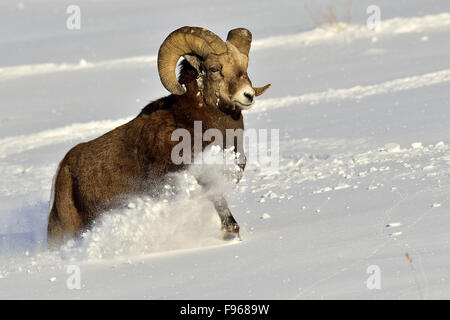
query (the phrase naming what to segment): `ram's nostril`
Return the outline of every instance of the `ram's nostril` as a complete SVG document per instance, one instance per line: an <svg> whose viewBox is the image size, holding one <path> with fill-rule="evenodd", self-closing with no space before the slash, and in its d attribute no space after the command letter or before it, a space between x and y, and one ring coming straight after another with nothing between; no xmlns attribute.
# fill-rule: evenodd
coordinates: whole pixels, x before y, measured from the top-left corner
<svg viewBox="0 0 450 320"><path fill-rule="evenodd" d="M249 93L246 93L245 91L244 96L251 102L252 102L254 98L254 95Z"/></svg>

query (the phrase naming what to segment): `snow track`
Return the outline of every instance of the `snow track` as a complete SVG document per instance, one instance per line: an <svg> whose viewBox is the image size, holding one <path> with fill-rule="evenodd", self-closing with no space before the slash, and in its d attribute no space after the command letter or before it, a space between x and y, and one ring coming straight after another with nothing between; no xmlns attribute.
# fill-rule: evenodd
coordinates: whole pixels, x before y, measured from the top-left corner
<svg viewBox="0 0 450 320"><path fill-rule="evenodd" d="M78 63L65 63L59 64L53 63L49 63L26 65L15 66L0 68L0 81L7 81L25 77L45 75L47 74L65 72L69 72L105 68L105 69L112 68L124 68L139 67L143 65L148 65L156 63L156 56L135 56L137 57L132 57L92 62L87 62L86 60L82 60Z"/></svg>
<svg viewBox="0 0 450 320"><path fill-rule="evenodd" d="M255 109L249 112L257 112L286 107L297 104L316 104L344 100L360 100L375 95L388 94L422 88L444 83L450 82L450 69L440 71L416 76L397 79L373 85L365 86L356 86L351 88L339 89L331 89L322 92L312 93L296 96L292 96L262 100L257 104Z"/></svg>
<svg viewBox="0 0 450 320"><path fill-rule="evenodd" d="M297 96L291 96L268 99L263 99L257 102L256 106L248 112L253 113L267 111L301 104L313 105L343 100L360 100L375 95L388 94L422 88L445 83L450 82L450 69L416 76L402 78L384 82L379 84L340 89L330 89L326 91L306 94ZM10 137L0 139L0 158L51 145L77 140L84 140L104 133L132 119L132 117L114 120L93 121L86 123L73 124L69 126L47 130L33 134Z"/></svg>
<svg viewBox="0 0 450 320"><path fill-rule="evenodd" d="M382 21L381 27L375 31L370 30L364 25L341 24L338 28L343 29L338 33L333 27L327 28L319 28L309 31L296 34L276 36L263 39L255 40L252 44L252 50L259 50L269 48L284 46L304 47L332 42L340 42L347 43L354 40L365 39L372 39L375 37L383 38L384 37L398 37L398 35L431 31L442 31L450 29L450 13L443 13L435 15L429 15L421 17L395 18Z"/></svg>
<svg viewBox="0 0 450 320"><path fill-rule="evenodd" d="M11 155L17 154L22 152L36 149L51 145L70 141L86 139L94 136L102 134L110 130L131 120L131 118L122 118L124 119L112 120L94 121L86 123L80 123L53 129L45 130L37 133L26 135L22 135L14 137L9 137L0 139L0 158L5 158Z"/></svg>
<svg viewBox="0 0 450 320"><path fill-rule="evenodd" d="M364 25L344 25L339 28L343 28L343 32L336 32L333 28L329 29L323 29L319 28L309 31L294 34L277 36L259 39L252 42L252 51L262 50L284 46L309 46L327 43L331 41L347 43L352 40L365 39L371 39L374 37L391 37L406 34L433 31L442 31L450 29L450 13L440 13L442 14L430 15L421 17L395 18L383 21L380 29L376 31L371 31ZM63 72L71 72L85 70L104 68L116 68L148 66L156 66L156 61L157 57L154 55L148 55L98 61L90 61L82 60L78 63L62 63L60 64L52 63L12 66L0 68L0 81L4 81L16 79L24 77L35 76Z"/></svg>

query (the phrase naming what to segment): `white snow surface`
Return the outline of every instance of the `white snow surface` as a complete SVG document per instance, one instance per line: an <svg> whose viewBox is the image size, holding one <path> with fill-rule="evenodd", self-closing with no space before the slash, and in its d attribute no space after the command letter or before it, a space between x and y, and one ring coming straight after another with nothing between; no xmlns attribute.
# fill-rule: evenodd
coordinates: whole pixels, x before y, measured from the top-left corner
<svg viewBox="0 0 450 320"><path fill-rule="evenodd" d="M336 27L317 26L310 12L325 8L330 1L242 1L211 4L208 0L176 1L77 1L82 13L81 30L66 29L68 1L49 0L31 1L1 1L0 6L0 158L0 298L47 299L133 298L138 299L432 299L450 299L450 238L447 234L450 220L450 2L446 0L377 1L382 17L380 29L368 30L366 9L372 1L353 1L352 19ZM279 171L265 170L264 163L252 162L246 168L243 179L237 186L209 170L219 189L227 194L230 208L242 229L242 240L222 241L219 218L190 171L175 175L177 193L167 185L167 197L157 201L147 197L131 198L124 208L106 214L77 242L72 241L53 253L46 248L46 230L52 180L60 160L72 146L99 136L134 117L146 103L167 94L157 78L156 55L160 43L172 30L184 25L203 26L225 38L229 29L243 26L251 30L254 38L248 74L256 87L271 82L272 86L244 116L246 129L279 129L280 145ZM370 290L366 284L368 267L374 265L380 268L381 288ZM67 267L77 265L81 272L81 289L69 290ZM338 2L338 15L346 11L344 0Z"/></svg>

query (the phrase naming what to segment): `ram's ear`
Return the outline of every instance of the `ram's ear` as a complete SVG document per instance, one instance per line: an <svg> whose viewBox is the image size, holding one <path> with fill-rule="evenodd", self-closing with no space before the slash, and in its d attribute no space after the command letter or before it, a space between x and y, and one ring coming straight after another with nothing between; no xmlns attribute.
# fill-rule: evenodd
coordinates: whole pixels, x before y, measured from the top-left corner
<svg viewBox="0 0 450 320"><path fill-rule="evenodd" d="M197 55L185 54L183 57L188 61L191 66L195 68L198 73L200 73L201 68L200 67L201 63L201 59Z"/></svg>

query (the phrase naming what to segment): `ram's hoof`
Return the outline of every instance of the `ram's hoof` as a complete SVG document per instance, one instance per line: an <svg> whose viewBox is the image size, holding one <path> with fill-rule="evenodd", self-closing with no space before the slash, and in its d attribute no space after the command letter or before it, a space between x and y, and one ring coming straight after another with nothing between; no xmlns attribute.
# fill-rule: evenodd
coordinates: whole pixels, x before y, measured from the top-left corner
<svg viewBox="0 0 450 320"><path fill-rule="evenodd" d="M235 224L232 224L225 226L222 227L222 236L224 240L229 240L238 238L239 240L240 238L239 232L240 228L239 226L236 222Z"/></svg>

